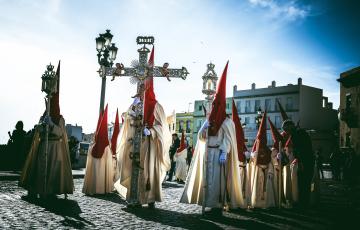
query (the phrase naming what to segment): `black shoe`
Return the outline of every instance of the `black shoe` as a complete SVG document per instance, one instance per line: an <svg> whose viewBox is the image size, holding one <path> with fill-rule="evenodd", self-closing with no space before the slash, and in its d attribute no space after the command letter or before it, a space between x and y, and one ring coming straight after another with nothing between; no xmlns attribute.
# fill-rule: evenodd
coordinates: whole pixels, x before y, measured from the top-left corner
<svg viewBox="0 0 360 230"><path fill-rule="evenodd" d="M150 202L152 203L148 203L148 208L151 209L155 209L155 202Z"/></svg>
<svg viewBox="0 0 360 230"><path fill-rule="evenodd" d="M131 203L127 204L127 208L133 208L131 209L138 208L142 208L142 205L139 203L134 203L130 204Z"/></svg>
<svg viewBox="0 0 360 230"><path fill-rule="evenodd" d="M222 209L220 208L213 208L209 211L205 211L205 216L222 216Z"/></svg>

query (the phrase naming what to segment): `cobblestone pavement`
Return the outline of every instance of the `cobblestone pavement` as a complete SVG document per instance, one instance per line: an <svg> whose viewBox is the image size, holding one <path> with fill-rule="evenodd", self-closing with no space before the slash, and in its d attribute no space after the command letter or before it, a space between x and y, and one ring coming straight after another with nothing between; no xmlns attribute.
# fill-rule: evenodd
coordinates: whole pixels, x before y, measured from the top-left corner
<svg viewBox="0 0 360 230"><path fill-rule="evenodd" d="M156 204L156 210L151 210L144 207L140 209L127 209L124 200L114 193L106 196L86 196L81 193L83 179L74 179L76 189L74 195L69 195L68 200L64 200L62 195L52 202L36 201L28 201L23 197L27 192L17 186L17 181L0 181L0 229L32 229L36 228L49 229L177 229L231 229L329 229L341 227L345 229L345 223L349 227L360 215L358 205L353 205L349 202L346 188L338 182L328 180L322 181L322 195L319 207L307 210L292 209L250 210L238 210L227 213L222 217L212 218L200 216L201 208L196 205L185 205L178 202L184 186L172 182L164 184L164 202Z"/></svg>

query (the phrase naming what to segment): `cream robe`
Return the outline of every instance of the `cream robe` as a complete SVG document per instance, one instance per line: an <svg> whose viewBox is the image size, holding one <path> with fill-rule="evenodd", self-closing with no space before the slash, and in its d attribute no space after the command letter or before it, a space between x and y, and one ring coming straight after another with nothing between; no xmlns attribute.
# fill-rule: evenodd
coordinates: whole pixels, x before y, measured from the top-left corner
<svg viewBox="0 0 360 230"><path fill-rule="evenodd" d="M222 208L225 191L225 178L223 170L220 172L221 167L219 161L220 149L227 153L227 160L225 165L227 177L227 191L229 200L225 203L231 208L245 207L246 205L245 201L244 201L241 187L239 163L237 153L237 146L236 141L235 126L232 120L228 118L226 118L219 130L217 136L208 136L208 145L213 146L219 145L219 148L209 148L206 155L206 135L199 133L198 138L186 183L184 191L180 200L183 203L191 203L201 205L203 204L203 198L204 192L203 185L204 156L208 157L205 163L206 173L205 206L213 208ZM221 185L220 182L220 176L221 178Z"/></svg>
<svg viewBox="0 0 360 230"><path fill-rule="evenodd" d="M298 169L298 164L297 160L293 160L290 165L291 179L291 184L292 198L293 202L298 202L298 175L297 177Z"/></svg>
<svg viewBox="0 0 360 230"><path fill-rule="evenodd" d="M286 153L289 159L289 164L283 166L283 183L285 199L287 202L291 204L293 201L293 197L292 186L293 188L292 179L292 175L290 163L294 160L293 154L290 152L289 151L287 147L286 152Z"/></svg>
<svg viewBox="0 0 360 230"><path fill-rule="evenodd" d="M258 208L267 208L276 206L276 197L275 184L274 167L271 161L268 165L256 165L257 153L253 161L252 179L251 198L251 206Z"/></svg>
<svg viewBox="0 0 360 230"><path fill-rule="evenodd" d="M44 187L45 173L45 157L46 153L45 144L45 126L39 124L36 128L32 143L32 145L20 177L19 185L32 193L44 195L45 194L72 194L74 190L70 157L67 134L66 133L64 117L60 117L59 125L55 125L51 128L49 128L49 135L47 161L47 175L46 192Z"/></svg>
<svg viewBox="0 0 360 230"><path fill-rule="evenodd" d="M168 152L171 144L171 135L169 131L166 116L161 105L157 103L154 110L155 121L153 127L150 129L151 133L151 137L143 137L140 152L140 167L144 170L140 170L138 184L139 201L141 204L145 204L157 201L162 201L162 183L166 175L166 171L170 170L170 161ZM130 196L130 190L131 184L132 162L130 158L130 153L133 148L132 143L128 140L134 137L135 129L132 125L134 121L129 113L131 108L128 111L123 127L120 134L117 152L119 179L115 184L115 188L118 190L119 194L129 200ZM150 181L150 190L146 191L146 184L149 177ZM150 154L149 151L149 140L150 142Z"/></svg>
<svg viewBox="0 0 360 230"><path fill-rule="evenodd" d="M96 158L92 156L91 152L94 146L94 143L88 150L86 167L84 180L82 192L88 195L100 194L104 194L112 192L113 188L114 167L113 165L112 152L109 145L104 149L104 152L101 158Z"/></svg>
<svg viewBox="0 0 360 230"><path fill-rule="evenodd" d="M187 165L186 160L187 154L187 150L186 148L179 153L175 153L174 158L174 159L176 162L176 169L175 176L176 178L181 180L184 181L186 180L187 172Z"/></svg>

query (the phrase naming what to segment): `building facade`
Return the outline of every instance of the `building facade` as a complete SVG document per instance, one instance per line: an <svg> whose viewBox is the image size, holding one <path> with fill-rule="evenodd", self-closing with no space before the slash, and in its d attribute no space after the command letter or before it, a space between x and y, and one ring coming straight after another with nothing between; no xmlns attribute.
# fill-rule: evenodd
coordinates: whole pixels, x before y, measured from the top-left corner
<svg viewBox="0 0 360 230"><path fill-rule="evenodd" d="M280 111L276 101L279 101L291 120L293 120L295 124L299 124L301 128L306 129L312 138L314 150L321 148L326 158L334 149L335 132L338 124L337 119L337 111L332 108L332 103L328 102L328 98L323 96L322 89L307 86L302 84L302 80L300 77L296 85L290 84L283 86L277 86L274 80L268 88L257 88L253 82L251 89L245 90L237 90L237 86L234 86L233 93L234 100L238 110L241 121L244 125L245 136L248 140L248 147L252 146L257 134L256 120L259 115L259 111L263 112L266 110L268 116L279 130L281 129L282 119ZM269 145L273 144L269 127L267 123L267 140Z"/></svg>
<svg viewBox="0 0 360 230"><path fill-rule="evenodd" d="M178 134L179 138L180 138L183 131L184 131L186 142L188 145L189 146L193 146L193 134L194 120L193 113L191 112L186 112L184 113L176 113L176 117L175 128L176 128L175 132Z"/></svg>
<svg viewBox="0 0 360 230"><path fill-rule="evenodd" d="M360 65L359 67L349 70L340 74L340 78L336 81L340 82L340 100L339 117L340 121L339 134L339 143L340 147L352 148L359 157L360 155Z"/></svg>

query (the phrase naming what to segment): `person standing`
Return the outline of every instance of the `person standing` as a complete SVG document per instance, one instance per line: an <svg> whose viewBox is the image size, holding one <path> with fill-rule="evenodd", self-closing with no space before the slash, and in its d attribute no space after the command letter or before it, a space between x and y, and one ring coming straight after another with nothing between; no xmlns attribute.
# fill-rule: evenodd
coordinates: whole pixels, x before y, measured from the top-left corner
<svg viewBox="0 0 360 230"><path fill-rule="evenodd" d="M298 181L299 205L305 207L311 204L310 203L311 185L314 174L315 158L312 149L312 144L311 139L307 132L303 129L299 128L298 129L292 121L288 119L283 122L282 127L285 133L285 136L291 136L291 140L293 149L293 156L297 159L298 169L297 177Z"/></svg>
<svg viewBox="0 0 360 230"><path fill-rule="evenodd" d="M226 78L228 63L227 63L219 82L208 120L205 121L198 134L198 138L185 187L180 202L202 205L206 214L217 215L221 215L223 208L233 208L246 207L242 193L240 178L240 174L235 127L234 122L226 116ZM205 209L210 207L210 211Z"/></svg>
<svg viewBox="0 0 360 230"><path fill-rule="evenodd" d="M11 156L9 156L11 160L11 166L12 166L14 170L18 170L22 168L23 167L26 155L25 150L25 143L26 133L23 128L23 123L22 121L18 121L15 126L15 130L14 130L11 135L9 131L9 136L8 147L10 148Z"/></svg>
<svg viewBox="0 0 360 230"><path fill-rule="evenodd" d="M143 136L141 140L140 155L140 170L137 187L138 198L138 202L134 207L140 207L144 204L148 204L149 209L155 208L155 202L161 202L163 198L162 193L162 183L165 178L167 172L170 168L169 149L171 142L171 135L169 131L165 113L163 108L156 99L153 86L153 76L148 76L145 82L145 91L135 98L134 102L127 112L125 121L119 137L120 141L117 148L118 167L120 179L114 184L121 196L125 197L128 202L130 201L130 195L132 171L133 164L131 154L133 147L131 140L133 140L135 132L135 124L133 107L140 103L140 100L144 100L143 132ZM149 65L153 67L154 59L154 50L152 50L149 61Z"/></svg>
<svg viewBox="0 0 360 230"><path fill-rule="evenodd" d="M106 105L104 112L100 115L96 131L95 130L94 142L88 151L87 158L84 180L82 192L87 195L104 194L112 192L113 188L114 164L113 166L112 152L109 141L108 136L108 124L107 120L108 112L108 106Z"/></svg>
<svg viewBox="0 0 360 230"><path fill-rule="evenodd" d="M180 139L178 137L177 133L173 133L175 134L172 134L172 145L170 146L169 153L171 163L171 167L168 173L168 177L167 181L172 181L173 176L175 172L176 166L176 162L174 161L174 157L177 150L180 146Z"/></svg>
<svg viewBox="0 0 360 230"><path fill-rule="evenodd" d="M176 181L179 183L184 184L186 179L187 173L187 164L186 160L187 154L187 150L185 142L184 132L182 132L181 143L180 141L180 146L177 150L175 156L174 154L174 159L176 163L176 169L175 173Z"/></svg>
<svg viewBox="0 0 360 230"><path fill-rule="evenodd" d="M59 98L60 70L60 61L56 73L58 80L57 87L57 92L52 95L50 103L50 117L44 114L41 118L39 123L36 127L31 147L19 180L19 185L27 190L29 198L35 198L39 195L45 198L55 198L56 195L63 194L72 194L74 190L68 142L68 139L65 127L65 121L63 117L60 113ZM48 141L48 145L46 145L46 125L49 125Z"/></svg>

